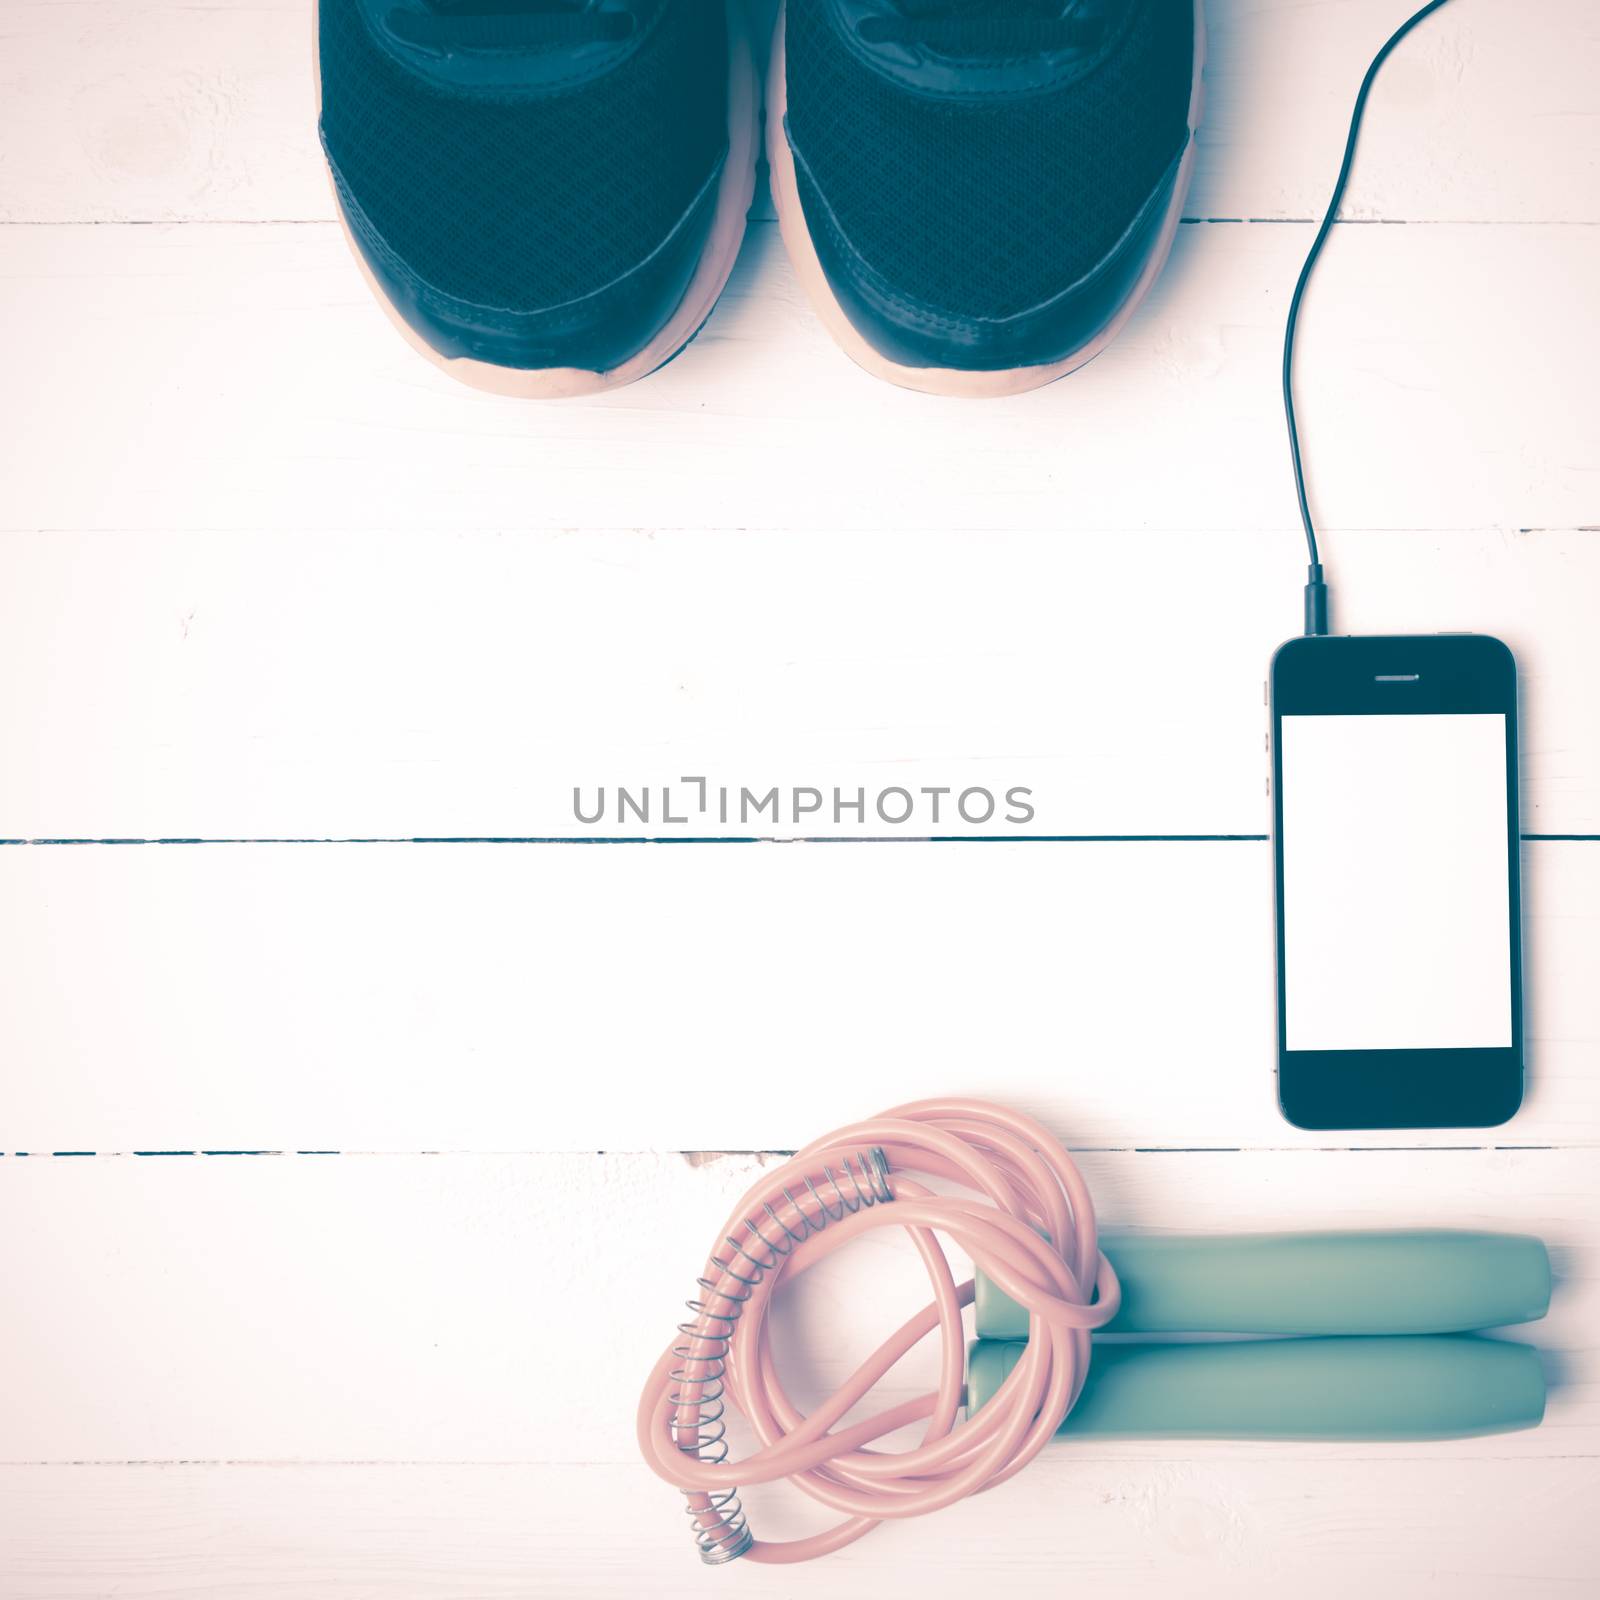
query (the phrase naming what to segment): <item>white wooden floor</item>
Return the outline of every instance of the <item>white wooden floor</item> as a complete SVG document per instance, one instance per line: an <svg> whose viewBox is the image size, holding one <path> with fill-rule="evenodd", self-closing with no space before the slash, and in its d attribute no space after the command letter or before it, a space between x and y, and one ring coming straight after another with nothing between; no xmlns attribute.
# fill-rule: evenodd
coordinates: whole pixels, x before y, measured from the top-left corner
<svg viewBox="0 0 1600 1600"><path fill-rule="evenodd" d="M1209 107L1189 225L1159 291L1094 366L1039 395L979 407L892 392L854 370L803 305L770 221L757 220L730 290L700 340L666 371L604 400L540 408L458 389L406 350L366 294L334 224L312 128L308 0L0 0L0 1145L0 1594L8 1600L197 1596L799 1595L970 1592L1386 1596L1593 1594L1600 1565L1600 843L1600 316L1600 14L1589 0L1454 0L1385 69L1348 206L1306 308L1303 418L1341 628L1485 628L1510 641L1523 665L1531 1071L1526 1110L1494 1134L1332 1140L1291 1130L1273 1109L1262 675L1272 647L1297 625L1302 564L1276 387L1282 319L1367 58L1412 0L1213 0ZM873 1537L812 1572L701 1569L675 1499L634 1459L631 1407L725 1206L763 1157L901 1097L948 1090L991 1094L1043 1114L1077 1150L1108 1222L1146 1228L1417 1224L1519 1227L1551 1242L1560 1283L1542 1327L1553 1399L1540 1431L1473 1443L1410 1446L1062 1445L992 1497ZM674 831L574 821L573 786L675 784L1032 788L1033 821L1015 844L873 842L590 848L553 839ZM825 1386L922 1298L907 1250L878 1235L794 1294L797 1387ZM705 819L695 835L849 835L827 819L752 829ZM783 1494L756 1494L760 1532L812 1524Z"/></svg>

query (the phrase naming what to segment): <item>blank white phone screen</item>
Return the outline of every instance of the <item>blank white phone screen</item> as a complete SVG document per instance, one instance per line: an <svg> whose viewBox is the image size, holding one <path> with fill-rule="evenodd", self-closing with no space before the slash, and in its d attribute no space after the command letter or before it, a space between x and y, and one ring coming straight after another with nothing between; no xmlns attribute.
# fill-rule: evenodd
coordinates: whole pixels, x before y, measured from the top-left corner
<svg viewBox="0 0 1600 1600"><path fill-rule="evenodd" d="M1286 1048L1290 1050L1367 1050L1510 1047L1512 1040L1505 716L1474 714L1284 716L1280 721Z"/></svg>

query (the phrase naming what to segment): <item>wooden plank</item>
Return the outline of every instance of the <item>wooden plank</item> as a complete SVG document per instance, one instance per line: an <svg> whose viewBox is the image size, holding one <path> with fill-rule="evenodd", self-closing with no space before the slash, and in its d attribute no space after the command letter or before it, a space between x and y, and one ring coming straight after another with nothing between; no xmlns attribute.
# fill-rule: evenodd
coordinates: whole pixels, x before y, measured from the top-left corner
<svg viewBox="0 0 1600 1600"><path fill-rule="evenodd" d="M1307 1600L1344 1600L1353 1590L1431 1600L1514 1592L1520 1596L1585 1596L1598 1558L1591 1511L1600 1482L1593 1460L1459 1460L1443 1445L1418 1458L1227 1462L1197 1467L1088 1458L1055 1450L991 1494L903 1526L890 1525L809 1570L741 1564L739 1593L780 1600L813 1583L847 1595L894 1592L912 1581L931 1600L961 1600L985 1589L1028 1600L1078 1585L1110 1597L1188 1596L1271 1600L1290 1589ZM182 1600L245 1600L261 1594L314 1594L321 1600L452 1600L456 1597L606 1597L647 1593L662 1600L700 1600L717 1579L699 1564L672 1500L642 1467L456 1466L188 1466L0 1468L0 1539L12 1600ZM818 1527L819 1517L787 1514L761 1497L763 1531L774 1537Z"/></svg>
<svg viewBox="0 0 1600 1600"><path fill-rule="evenodd" d="M29 1309L0 1328L0 1391L8 1424L0 1456L11 1462L166 1461L483 1461L637 1465L632 1411L645 1376L670 1337L718 1227L763 1163L760 1157L447 1155L3 1159L0 1166L6 1228L0 1264ZM1491 1460L1600 1456L1600 1215L1591 1150L1085 1152L1079 1159L1105 1225L1181 1231L1410 1226L1484 1227L1536 1232L1550 1244L1559 1282L1547 1319L1509 1333L1546 1351L1553 1392L1541 1429L1439 1447L1100 1440L1071 1450L1107 1462ZM777 1349L798 1404L813 1405L928 1296L914 1250L893 1230L878 1230L785 1289ZM936 1356L931 1345L907 1360L887 1390L900 1398L932 1387ZM795 1140L824 1131L827 1108L801 1103L792 1117Z"/></svg>
<svg viewBox="0 0 1600 1600"><path fill-rule="evenodd" d="M250 5L186 6L175 0L47 0L8 8L0 67L0 143L27 153L0 173L0 221L323 221L333 214L314 132L307 0L258 0ZM1350 215L1385 220L1598 220L1592 84L1600 63L1593 12L1584 0L1543 0L1510 8L1484 0L1458 0L1390 64L1376 85ZM1405 0L1338 0L1312 6L1209 0L1208 106L1190 212L1196 216L1302 218L1320 213L1332 181L1355 89L1372 53L1407 12Z"/></svg>
<svg viewBox="0 0 1600 1600"><path fill-rule="evenodd" d="M573 779L654 783L720 765L737 781L983 783L1021 763L1041 791L1038 832L1261 832L1256 684L1300 582L1274 383L1281 315L1309 228L1191 226L1157 297L1106 357L1068 386L988 409L891 394L845 364L801 303L771 228L760 226L707 337L657 379L596 404L535 409L453 389L395 341L341 253L310 125L305 0L199 7L147 0L45 0L0 16L0 222L308 222L310 226L0 227L0 327L12 380L0 393L0 742L0 836L543 833ZM1600 1560L1594 1063L1600 1053L1600 860L1592 843L1528 847L1534 1075L1527 1111L1474 1143L1569 1149L1315 1150L1271 1109L1265 849L1219 844L702 850L264 847L0 850L0 965L8 1063L0 1122L11 1148L523 1149L791 1144L829 1122L935 1087L968 1088L1033 1106L1076 1144L1299 1146L1235 1152L1089 1151L1082 1161L1109 1224L1198 1228L1416 1223L1528 1227L1552 1241L1560 1288L1539 1341L1555 1386L1545 1427L1499 1440L1384 1449L1142 1444L1059 1450L992 1498L874 1538L818 1572L848 1588L1053 1594L1077 1577L1110 1594L1585 1593ZM24 1309L0 1333L1 1470L0 1565L7 1597L703 1593L675 1501L633 1459L627 1412L710 1232L758 1157L471 1155L0 1159L1 1261ZM1600 668L1580 608L1594 588L1594 227L1341 228L1307 313L1304 418L1344 626L1498 630L1523 657L1529 829L1597 832ZM1595 223L1598 27L1584 0L1458 0L1384 72L1347 212L1366 221ZM1359 70L1408 0L1213 1L1211 96L1194 217L1312 217L1322 206ZM906 1251L887 1235L827 1264L794 1294L784 1368L810 1396L922 1296ZM758 1494L762 1532L792 1533L807 1516ZM752 1593L790 1594L794 1578L747 1570Z"/></svg>
<svg viewBox="0 0 1600 1600"><path fill-rule="evenodd" d="M565 528L897 530L1272 530L1296 538L1278 389L1283 314L1312 229L1295 224L1188 227L1161 287L1105 355L1066 383L988 406L898 392L853 368L804 306L771 226L758 227L728 294L695 347L650 379L590 402L542 407L471 391L415 358L370 299L334 226L30 227L0 230L0 334L13 376L0 400L5 488L0 529L489 531ZM1600 360L1589 286L1600 278L1600 226L1348 228L1319 275L1302 334L1302 422L1320 518L1327 529L1582 528L1597 523L1592 374Z"/></svg>
<svg viewBox="0 0 1600 1600"><path fill-rule="evenodd" d="M173 0L38 0L6 6L0 55L0 140L11 155L0 175L0 219L9 222L284 220L331 218L332 198L320 160L312 79L310 0L264 0L193 7Z"/></svg>
<svg viewBox="0 0 1600 1600"><path fill-rule="evenodd" d="M1262 684L1271 650L1297 623L1304 556L1288 531L1257 534L838 533L770 530L709 534L612 530L573 535L14 535L0 538L0 659L14 692L0 698L0 747L29 755L0 767L0 838L1264 834L1267 830ZM1361 632L1475 628L1507 639L1521 668L1524 829L1531 834L1600 833L1600 650L1586 598L1600 588L1600 541L1585 533L1340 534L1331 540L1338 627ZM649 818L621 806L617 789L650 796ZM1031 817L1003 797L1025 787ZM784 805L756 806L777 785Z"/></svg>
<svg viewBox="0 0 1600 1600"><path fill-rule="evenodd" d="M0 1117L9 1149L560 1149L791 1148L814 1129L935 1092L978 1092L1035 1106L1076 1144L1253 1145L1352 1143L1290 1130L1274 1106L1269 852L1265 843L921 844L695 846L447 845L23 847L0 850L0 961L11 1067ZM1353 1143L1593 1143L1600 1132L1594 1065L1600 1040L1600 845L1576 841L1525 847L1531 1075L1525 1110L1505 1130L1357 1137Z"/></svg>

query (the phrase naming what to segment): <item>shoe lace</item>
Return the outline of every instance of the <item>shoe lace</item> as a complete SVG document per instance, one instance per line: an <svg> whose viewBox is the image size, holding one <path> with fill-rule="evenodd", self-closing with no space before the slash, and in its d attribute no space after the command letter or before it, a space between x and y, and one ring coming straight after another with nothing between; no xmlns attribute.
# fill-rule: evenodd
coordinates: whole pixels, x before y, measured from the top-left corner
<svg viewBox="0 0 1600 1600"><path fill-rule="evenodd" d="M1092 43L1102 35L1106 21L1102 15L1088 15L1072 0L894 0L894 12L863 19L858 30L866 41L922 47L941 55L980 57L1034 54Z"/></svg>
<svg viewBox="0 0 1600 1600"><path fill-rule="evenodd" d="M637 22L630 9L601 9L589 0L427 0L425 11L397 5L387 18L389 29L407 42L427 48L496 51L527 51L563 49L589 43L619 41L633 33Z"/></svg>

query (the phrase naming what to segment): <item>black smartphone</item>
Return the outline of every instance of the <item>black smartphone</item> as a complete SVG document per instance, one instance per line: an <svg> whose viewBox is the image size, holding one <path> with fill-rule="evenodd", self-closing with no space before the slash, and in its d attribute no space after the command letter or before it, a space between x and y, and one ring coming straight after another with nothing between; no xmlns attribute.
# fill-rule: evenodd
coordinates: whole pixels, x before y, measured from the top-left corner
<svg viewBox="0 0 1600 1600"><path fill-rule="evenodd" d="M1280 647L1270 666L1270 745L1276 916L1278 1091L1283 1114L1300 1128L1329 1129L1488 1126L1506 1121L1521 1104L1523 1078L1520 886L1515 662L1506 645L1485 635L1298 638Z"/></svg>

